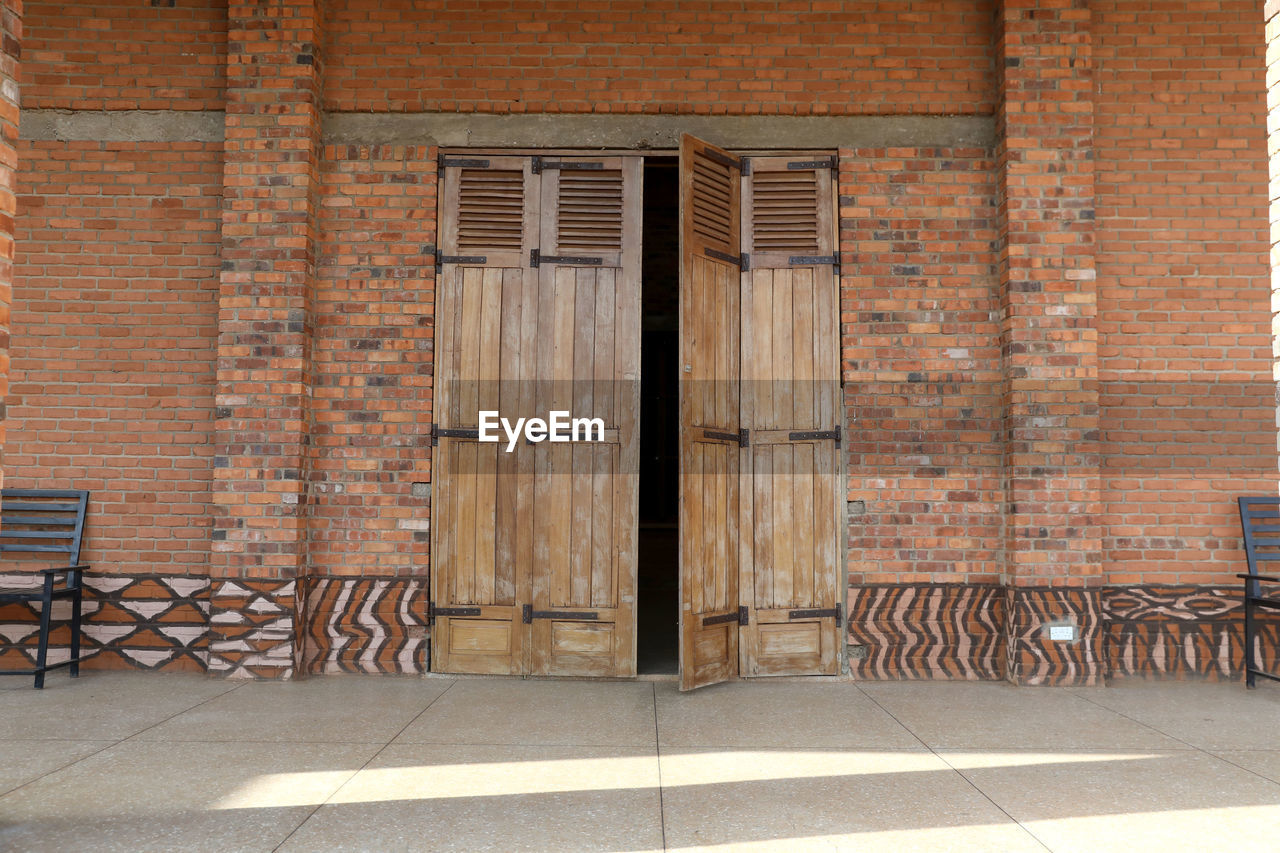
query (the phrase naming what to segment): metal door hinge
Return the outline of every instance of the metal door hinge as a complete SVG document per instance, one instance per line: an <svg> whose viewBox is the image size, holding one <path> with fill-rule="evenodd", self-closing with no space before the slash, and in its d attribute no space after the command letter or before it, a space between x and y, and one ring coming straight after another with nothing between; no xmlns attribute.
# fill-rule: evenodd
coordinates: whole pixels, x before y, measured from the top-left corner
<svg viewBox="0 0 1280 853"><path fill-rule="evenodd" d="M834 618L838 624L842 624L842 610L841 606L838 602L834 608L826 609L800 609L788 611L788 619Z"/></svg>
<svg viewBox="0 0 1280 853"><path fill-rule="evenodd" d="M441 255L438 255L438 265L449 264L463 264L474 265L487 263L487 256Z"/></svg>
<svg viewBox="0 0 1280 853"><path fill-rule="evenodd" d="M432 445L438 446L440 438L445 437L453 438L476 439L480 438L478 428L461 428L455 429L447 428L443 428L433 424L431 427Z"/></svg>
<svg viewBox="0 0 1280 853"><path fill-rule="evenodd" d="M731 612L702 618L702 627L707 627L722 624L730 623L747 624L747 608L744 606L738 608L737 612Z"/></svg>
<svg viewBox="0 0 1280 853"><path fill-rule="evenodd" d="M561 611L553 610L545 611L533 609L533 605L525 604L522 608L522 620L524 624L532 624L535 619L554 619L572 621L597 621L599 617L598 613L591 611Z"/></svg>
<svg viewBox="0 0 1280 853"><path fill-rule="evenodd" d="M792 441L821 440L833 440L838 448L841 442L841 432L838 426L834 429L829 431L797 431L789 432L788 439Z"/></svg>
<svg viewBox="0 0 1280 853"><path fill-rule="evenodd" d="M735 433L704 429L701 436L705 439L723 441L736 441L740 447L749 447L749 430L744 428Z"/></svg>
<svg viewBox="0 0 1280 853"><path fill-rule="evenodd" d="M735 255L710 248L703 248L704 256L734 264L744 271L749 270L750 266L749 256L745 253Z"/></svg>
<svg viewBox="0 0 1280 853"><path fill-rule="evenodd" d="M787 163L787 170L803 170L824 169L837 170L837 161L835 157L824 158L802 161L792 161Z"/></svg>
<svg viewBox="0 0 1280 853"><path fill-rule="evenodd" d="M740 174L746 173L744 164L745 158L737 158L723 154L718 151L710 149L704 149L699 153L716 163L739 170Z"/></svg>
<svg viewBox="0 0 1280 853"><path fill-rule="evenodd" d="M440 616L452 617L471 616L481 616L481 607L441 607L430 602L428 609L428 617L431 622Z"/></svg>
<svg viewBox="0 0 1280 853"><path fill-rule="evenodd" d="M485 169L490 167L490 160L486 159L460 158L453 158L440 155L438 159L438 167L441 169L452 167L459 168L476 168Z"/></svg>
<svg viewBox="0 0 1280 853"><path fill-rule="evenodd" d="M837 255L812 256L804 255L797 255L788 257L788 265L798 266L830 265L834 267L839 267L839 259Z"/></svg>
<svg viewBox="0 0 1280 853"><path fill-rule="evenodd" d="M738 621L740 625L749 625L749 609L745 606L740 606L738 613Z"/></svg>
<svg viewBox="0 0 1280 853"><path fill-rule="evenodd" d="M603 257L542 255L537 248L530 251L530 267L537 268L544 264L599 266L603 265Z"/></svg>
<svg viewBox="0 0 1280 853"><path fill-rule="evenodd" d="M604 163L596 161L550 161L535 155L532 159L531 167L533 174L540 174L545 170L571 170L575 171L586 170L600 170L604 168Z"/></svg>

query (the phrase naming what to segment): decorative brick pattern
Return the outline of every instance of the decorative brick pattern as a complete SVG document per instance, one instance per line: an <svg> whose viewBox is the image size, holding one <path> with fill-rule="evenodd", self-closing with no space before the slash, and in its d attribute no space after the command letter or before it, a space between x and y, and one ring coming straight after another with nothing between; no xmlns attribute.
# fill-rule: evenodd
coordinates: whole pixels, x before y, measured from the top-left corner
<svg viewBox="0 0 1280 853"><path fill-rule="evenodd" d="M208 669L211 674L237 678L290 679L296 672L295 659L300 609L296 594L298 582L240 579L214 581L210 593L211 612Z"/></svg>
<svg viewBox="0 0 1280 853"><path fill-rule="evenodd" d="M206 670L209 627L209 580L199 577L155 575L86 575L83 607L82 666L88 669L134 669L199 672ZM0 605L0 668L34 665L40 604L24 602ZM70 613L70 602L56 601L54 616L57 622L51 634L50 657L53 661L65 660L69 653L70 630L63 620ZM0 575L4 585L39 584L39 575L30 574Z"/></svg>
<svg viewBox="0 0 1280 853"><path fill-rule="evenodd" d="M522 4L458 1L401 3L391 9L373 0L336 0L326 4L326 109L346 111L541 112L567 113L836 114L881 113L989 114L993 104L990 9L967 0L947 0L909 11L889 0L851 4L761 2L684 4L631 0L567 6L543 0Z"/></svg>
<svg viewBox="0 0 1280 853"><path fill-rule="evenodd" d="M101 110L221 109L226 77L226 2L211 0L26 0L29 22L23 75L24 105L29 108Z"/></svg>
<svg viewBox="0 0 1280 853"><path fill-rule="evenodd" d="M1130 677L1183 679L1194 678L1223 681L1243 678L1243 614L1241 589L1215 586L1182 585L1178 586L1105 587L1102 592L1102 603L1106 624L1110 674L1112 678ZM1255 650L1258 663L1270 672L1280 672L1280 617L1259 611L1259 638Z"/></svg>
<svg viewBox="0 0 1280 853"><path fill-rule="evenodd" d="M1005 662L1005 596L1003 590L993 585L936 584L867 585L851 589L848 599L849 670L857 678L882 680L919 679L991 680L1003 678Z"/></svg>
<svg viewBox="0 0 1280 853"><path fill-rule="evenodd" d="M1101 685L1106 675L1106 665L1100 590L1060 587L1011 586L1006 588L1006 676L1016 683L1028 685ZM1048 631L1051 624L1068 624L1075 628L1076 641L1050 641Z"/></svg>
<svg viewBox="0 0 1280 853"><path fill-rule="evenodd" d="M311 481L309 551L310 570L318 575L427 576L429 562L429 500L420 484L430 483L435 277L436 148L423 146L325 146L323 160L321 218L323 237L316 281L313 402L308 467Z"/></svg>
<svg viewBox="0 0 1280 853"><path fill-rule="evenodd" d="M308 621L304 654L306 672L316 674L349 672L368 673L421 674L427 670L427 583L422 580L399 578L313 578L308 581Z"/></svg>

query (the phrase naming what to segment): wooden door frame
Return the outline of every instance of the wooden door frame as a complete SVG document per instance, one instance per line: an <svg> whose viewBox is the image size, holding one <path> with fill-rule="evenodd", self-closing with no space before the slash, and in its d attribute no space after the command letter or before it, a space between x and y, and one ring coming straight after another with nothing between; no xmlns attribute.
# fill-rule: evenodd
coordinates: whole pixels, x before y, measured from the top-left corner
<svg viewBox="0 0 1280 853"><path fill-rule="evenodd" d="M844 613L837 650L839 678L848 677L848 616L847 607L849 583L848 546L849 504L848 495L850 442L841 442L838 452L839 465L838 492L845 497L839 501L837 526L840 567L837 573L837 583L841 593L840 604ZM438 147L437 156L558 156L591 157L678 158L679 148L610 149L561 147L550 148ZM807 149L754 147L732 150L741 157L772 156L803 158L831 157L839 165L839 152L834 149ZM837 169L832 196L833 243L838 258L842 253L839 221L840 187ZM434 289L432 305L433 328L432 343L434 353L439 327L436 311L439 301L439 255L434 262ZM436 244L439 245L440 223L444 222L447 193L437 192L436 217ZM840 406L842 413L842 429L853 430L845 409L843 359L841 354ZM633 664L638 660L639 634L639 606L637 585L636 634L632 643ZM433 547L430 551L426 581L429 588L436 555ZM433 546L436 497L433 488L430 510ZM837 318L837 340L843 350L843 330ZM843 292L842 274L837 274L837 300ZM642 400L637 414L638 422L644 417ZM435 453L432 449L432 481L434 485ZM428 588L428 598L433 599L434 591ZM552 680L560 676L535 676ZM435 622L431 620L430 628L434 634ZM806 678L833 678L819 675ZM435 415L433 395L432 420ZM433 385L435 371L433 354ZM430 671L430 655L427 664Z"/></svg>

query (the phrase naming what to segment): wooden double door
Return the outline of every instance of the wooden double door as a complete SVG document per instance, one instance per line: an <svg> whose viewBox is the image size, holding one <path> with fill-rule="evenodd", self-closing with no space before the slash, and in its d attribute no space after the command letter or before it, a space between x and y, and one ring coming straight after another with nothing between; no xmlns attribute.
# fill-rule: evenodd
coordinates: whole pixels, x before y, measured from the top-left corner
<svg viewBox="0 0 1280 853"><path fill-rule="evenodd" d="M635 674L640 340L642 158L563 153L537 156L449 156L442 159L441 272L437 295L432 570L432 669L460 673L627 676ZM834 248L831 164L823 159L742 158L686 136L680 154L681 268L680 295L680 663L682 688L743 676L837 673L841 622L838 305ZM556 411L604 421L603 441L566 443L479 441L480 411L496 411L511 422Z"/></svg>

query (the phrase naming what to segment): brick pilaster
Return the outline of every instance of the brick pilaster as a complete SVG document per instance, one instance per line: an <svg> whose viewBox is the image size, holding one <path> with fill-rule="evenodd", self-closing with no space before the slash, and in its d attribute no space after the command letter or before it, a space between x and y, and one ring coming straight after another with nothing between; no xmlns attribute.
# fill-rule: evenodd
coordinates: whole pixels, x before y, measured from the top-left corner
<svg viewBox="0 0 1280 853"><path fill-rule="evenodd" d="M1269 241L1270 248L1269 259L1272 300L1272 330L1273 380L1280 382L1280 0L1266 0L1264 9L1266 48L1267 128L1267 143L1269 174L1268 207L1270 228ZM1280 411L1276 418L1280 424Z"/></svg>
<svg viewBox="0 0 1280 853"><path fill-rule="evenodd" d="M307 566L305 465L311 390L311 346L317 236L321 104L320 7L318 0L232 0L228 10L227 96L216 415L215 522L211 573L214 578L210 670L215 672L285 678L292 674L304 598L298 586Z"/></svg>
<svg viewBox="0 0 1280 853"><path fill-rule="evenodd" d="M1001 77L998 158L1001 234L999 257L1004 430L1005 554L1008 679L1018 683L1097 683L1103 674L1098 589L1101 581L1097 305L1095 280L1092 69L1090 14L1087 0L1003 0L998 5L996 38ZM1078 637L1073 643L1049 640L1050 625L1074 626Z"/></svg>
<svg viewBox="0 0 1280 853"><path fill-rule="evenodd" d="M5 413L4 402L8 393L10 318L12 294L14 250L14 221L16 210L17 144L20 109L17 78L22 34L22 0L5 0L0 7L0 452L3 451L5 435ZM3 486L3 468L0 466L0 486Z"/></svg>

